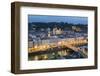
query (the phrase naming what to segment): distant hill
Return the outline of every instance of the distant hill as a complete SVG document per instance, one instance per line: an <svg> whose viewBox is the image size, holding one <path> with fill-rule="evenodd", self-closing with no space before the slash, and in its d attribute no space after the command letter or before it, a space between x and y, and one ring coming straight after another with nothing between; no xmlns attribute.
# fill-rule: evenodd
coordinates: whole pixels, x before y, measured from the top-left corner
<svg viewBox="0 0 100 76"><path fill-rule="evenodd" d="M42 28L46 29L49 28L53 29L55 27L63 29L67 28L68 29L72 29L72 26L75 26L80 28L84 30L87 30L87 25L85 24L73 24L69 23L65 22L67 23L61 22L50 22L46 23L42 22L31 22L33 23L28 23L28 29L31 30L33 29L31 28L36 28L36 30L38 30Z"/></svg>

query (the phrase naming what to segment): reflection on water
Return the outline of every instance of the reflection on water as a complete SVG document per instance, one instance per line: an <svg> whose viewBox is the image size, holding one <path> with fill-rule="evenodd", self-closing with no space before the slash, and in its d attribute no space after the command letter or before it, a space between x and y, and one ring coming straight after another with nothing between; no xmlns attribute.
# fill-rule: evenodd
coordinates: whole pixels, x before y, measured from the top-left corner
<svg viewBox="0 0 100 76"><path fill-rule="evenodd" d="M29 60L50 60L63 59L76 59L83 58L87 58L88 54L87 56L88 52L87 54L88 48L87 50L87 45L83 45L85 46L76 46L81 50L77 51L77 52L70 49L63 49L58 51L46 53L40 54L36 55L38 54L33 55L29 55Z"/></svg>

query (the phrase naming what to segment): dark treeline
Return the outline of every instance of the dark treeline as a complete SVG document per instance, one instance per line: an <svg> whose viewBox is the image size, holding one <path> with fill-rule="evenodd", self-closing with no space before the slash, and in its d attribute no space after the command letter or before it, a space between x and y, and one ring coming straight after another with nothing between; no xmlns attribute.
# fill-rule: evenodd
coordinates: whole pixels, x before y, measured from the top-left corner
<svg viewBox="0 0 100 76"><path fill-rule="evenodd" d="M46 29L49 28L53 29L55 27L63 29L67 28L68 29L72 29L72 26L74 26L84 29L82 30L87 30L87 24L77 24L69 23L65 22L67 23L61 22L47 22L49 23L43 22L31 22L33 23L28 23L29 30L33 29L31 28L36 28L38 30L42 28Z"/></svg>

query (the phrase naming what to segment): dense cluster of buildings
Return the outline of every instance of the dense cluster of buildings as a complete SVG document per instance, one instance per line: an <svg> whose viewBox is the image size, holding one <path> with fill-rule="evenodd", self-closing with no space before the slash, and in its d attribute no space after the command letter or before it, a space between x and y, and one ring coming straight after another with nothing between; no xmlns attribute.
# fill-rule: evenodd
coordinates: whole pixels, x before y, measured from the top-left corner
<svg viewBox="0 0 100 76"><path fill-rule="evenodd" d="M48 44L48 45L52 44L56 44L60 41L64 41L75 38L87 38L87 33L81 32L81 29L80 28L72 27L72 30L64 30L60 28L55 27L52 29L49 28L45 29L41 28L38 32L34 27L33 30L29 31L29 33L28 40L29 38L28 42L29 48L34 47L35 47L36 44L37 46L40 45ZM77 32L73 31L75 30L79 32Z"/></svg>

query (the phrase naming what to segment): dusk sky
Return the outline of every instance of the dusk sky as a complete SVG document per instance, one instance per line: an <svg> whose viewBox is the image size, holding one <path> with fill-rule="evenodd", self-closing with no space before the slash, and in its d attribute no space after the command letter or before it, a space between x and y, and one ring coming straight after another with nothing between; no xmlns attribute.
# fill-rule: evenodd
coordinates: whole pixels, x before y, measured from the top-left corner
<svg viewBox="0 0 100 76"><path fill-rule="evenodd" d="M88 24L88 18L87 17L83 17L71 16L55 16L41 15L28 15L28 22L64 22L78 24Z"/></svg>

